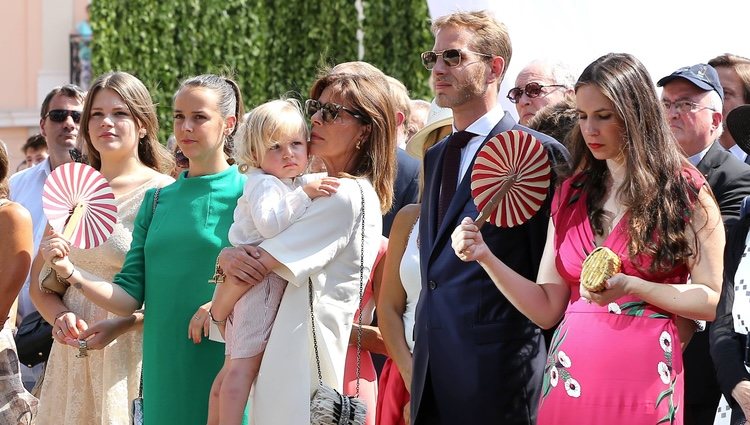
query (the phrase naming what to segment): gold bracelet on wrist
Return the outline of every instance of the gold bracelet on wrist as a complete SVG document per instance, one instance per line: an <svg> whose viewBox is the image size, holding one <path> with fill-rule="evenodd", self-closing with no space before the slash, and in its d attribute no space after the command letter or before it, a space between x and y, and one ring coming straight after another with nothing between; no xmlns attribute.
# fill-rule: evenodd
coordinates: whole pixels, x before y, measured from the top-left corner
<svg viewBox="0 0 750 425"><path fill-rule="evenodd" d="M57 280L61 283L67 286L70 286L70 282L69 284L68 280L69 279L72 277L76 270L77 269L73 268L72 269L70 273L67 277L61 277L58 273L57 278Z"/></svg>

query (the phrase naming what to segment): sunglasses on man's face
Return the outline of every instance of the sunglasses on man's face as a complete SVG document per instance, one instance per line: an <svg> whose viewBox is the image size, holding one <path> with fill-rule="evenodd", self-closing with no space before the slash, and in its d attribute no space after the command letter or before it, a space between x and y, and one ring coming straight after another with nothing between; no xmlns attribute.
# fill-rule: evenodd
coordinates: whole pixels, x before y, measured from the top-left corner
<svg viewBox="0 0 750 425"><path fill-rule="evenodd" d="M432 70L436 63L438 57L442 57L445 64L449 67L455 67L460 65L462 60L462 53L471 53L492 59L492 55L472 51L463 49L447 49L440 52L432 51L426 51L421 54L421 59L424 66L427 70Z"/></svg>
<svg viewBox="0 0 750 425"><path fill-rule="evenodd" d="M566 87L563 85L542 85L536 82L531 82L522 87L515 87L508 91L507 97L512 103L516 103L520 102L521 98L524 93L530 98L537 98L543 94L543 88L548 87Z"/></svg>
<svg viewBox="0 0 750 425"><path fill-rule="evenodd" d="M361 113L347 108L341 105L334 103L322 103L317 100L309 99L305 103L305 114L311 119L319 111L321 111L323 121L327 123L333 122L338 116L341 111L347 112L355 118L359 120L363 123L368 124L371 122L370 118Z"/></svg>
<svg viewBox="0 0 750 425"><path fill-rule="evenodd" d="M69 115L73 120L76 124L80 123L81 118L82 114L81 111L56 109L55 110L51 110L46 114L45 118L48 117L51 121L60 123L65 121Z"/></svg>

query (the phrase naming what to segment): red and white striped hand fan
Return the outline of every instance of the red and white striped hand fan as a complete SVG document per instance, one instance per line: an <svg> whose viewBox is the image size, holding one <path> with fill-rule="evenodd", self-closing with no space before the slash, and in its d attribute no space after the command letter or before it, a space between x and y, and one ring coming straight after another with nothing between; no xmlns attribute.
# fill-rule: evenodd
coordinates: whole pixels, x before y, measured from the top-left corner
<svg viewBox="0 0 750 425"><path fill-rule="evenodd" d="M479 228L487 221L501 227L513 227L524 223L538 211L546 198L550 183L551 169L547 153L542 144L532 135L523 131L511 130L499 134L488 141L479 152L472 169L471 180L472 197L480 213L475 222Z"/></svg>
<svg viewBox="0 0 750 425"><path fill-rule="evenodd" d="M79 163L67 163L58 167L48 176L43 189L43 210L52 228L62 233L72 246L84 249L96 247L106 241L111 235L117 220L117 208L114 195L108 182L97 170L85 164Z"/></svg>

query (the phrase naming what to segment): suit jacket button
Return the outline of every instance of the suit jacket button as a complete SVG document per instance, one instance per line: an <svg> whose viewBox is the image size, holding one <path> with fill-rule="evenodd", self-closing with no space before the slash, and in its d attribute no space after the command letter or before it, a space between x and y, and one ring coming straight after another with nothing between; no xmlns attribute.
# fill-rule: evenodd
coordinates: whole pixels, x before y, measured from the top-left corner
<svg viewBox="0 0 750 425"><path fill-rule="evenodd" d="M428 284L429 289L433 290L436 289L437 285L437 283L433 281L429 281Z"/></svg>

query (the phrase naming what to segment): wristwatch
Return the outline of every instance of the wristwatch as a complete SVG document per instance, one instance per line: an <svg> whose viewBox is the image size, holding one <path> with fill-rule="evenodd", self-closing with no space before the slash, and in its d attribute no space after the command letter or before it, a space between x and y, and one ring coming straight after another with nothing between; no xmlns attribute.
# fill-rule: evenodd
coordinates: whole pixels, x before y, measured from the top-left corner
<svg viewBox="0 0 750 425"><path fill-rule="evenodd" d="M218 257L217 257L214 274L211 279L207 280L209 284L220 284L224 283L226 276L223 270L220 266Z"/></svg>

